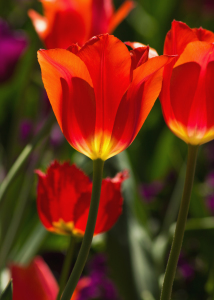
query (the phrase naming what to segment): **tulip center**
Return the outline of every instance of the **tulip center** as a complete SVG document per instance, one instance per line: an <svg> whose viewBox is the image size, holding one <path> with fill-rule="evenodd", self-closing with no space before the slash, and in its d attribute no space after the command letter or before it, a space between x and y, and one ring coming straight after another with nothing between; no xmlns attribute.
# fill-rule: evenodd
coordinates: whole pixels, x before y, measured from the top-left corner
<svg viewBox="0 0 214 300"><path fill-rule="evenodd" d="M74 227L74 223L72 222L65 222L64 220L60 219L58 220L60 221L54 222L52 224L54 228L53 231L56 233L66 235L74 235L82 237L84 233Z"/></svg>

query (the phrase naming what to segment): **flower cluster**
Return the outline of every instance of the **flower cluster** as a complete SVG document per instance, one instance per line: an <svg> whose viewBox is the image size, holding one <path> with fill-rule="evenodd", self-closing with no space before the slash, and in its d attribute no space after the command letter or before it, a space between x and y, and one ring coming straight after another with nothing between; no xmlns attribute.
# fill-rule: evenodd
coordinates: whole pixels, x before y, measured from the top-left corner
<svg viewBox="0 0 214 300"><path fill-rule="evenodd" d="M156 265L159 273L164 274L161 269L175 216L179 215L164 279L161 300L168 300L176 298L171 294L177 266L181 277L189 282L197 276L195 267L181 252L185 228L189 209L198 150L198 146L214 139L214 33L208 30L188 27L185 23L174 21L165 39L163 55L159 56L156 50L147 45L132 41L123 42L111 34L136 5L132 0L125 0L116 11L112 0L40 0L43 11L43 16L31 8L28 12L28 24L14 18L15 13L10 15L10 21L20 24L20 28L34 28L45 48L37 52L38 63L37 70L26 61L26 75L1 86L2 102L11 104L13 97L24 100L16 103L14 108L28 109L24 102L30 92L40 88L38 77L38 69L40 65L42 80L46 93L44 98L40 124L34 123L28 115L25 119L18 118L11 126L12 140L20 133L20 140L24 143L29 143L18 158L0 186L0 202L4 198L6 191L22 166L39 142L45 139L48 129L51 145L58 149L64 137L73 148L93 161L93 181L75 165L69 162L59 163L55 158L55 152L48 156L52 162L45 173L40 170L35 170L38 180L36 201L38 214L41 222L46 230L59 236L53 235L41 229L52 239L70 241L60 276L58 284L52 272L41 257L34 257L27 266L11 263L9 267L14 287L12 298L16 300L117 300L121 299L114 284L107 275L105 258L101 255L95 256L88 269L84 269L94 236L114 229L109 233L95 238L104 241L111 257L111 234L117 232L117 227L113 227L121 215L123 206L122 183L129 187L129 171L125 170L116 174L113 178L103 178L103 170L104 162L128 148L134 141L159 96L164 119L170 130L188 145L187 170L180 211L177 211L177 195L182 181L180 177L166 212L162 210L165 219L163 223L154 221L151 226L155 230L138 230L138 226L145 226L150 209L139 200L134 203L133 213L125 215L123 229L127 231L125 240L117 233L116 238L124 247L124 253L117 253L127 260L132 252L137 257L131 258L127 269L131 274L134 265L143 262L152 288L153 284L152 279L157 275ZM1 204L0 265L0 277L10 258L19 257L19 247L23 237L16 243L16 236L24 214L24 210L30 191L29 185L37 162L37 157L23 176L26 180L17 203L11 211L6 202ZM7 82L12 76L19 60L28 45L27 37L21 32L10 30L8 24L0 18L0 84ZM200 222L202 229L213 228L214 200L214 174L212 169L202 187L207 189L204 193L209 211L200 203L197 208L196 217L200 216L200 209L207 218L204 223ZM152 182L142 184L139 191L146 203L153 209L155 200L169 182L156 177ZM142 282L143 291L135 281L144 266L138 266L129 287L138 297L152 299L157 291L150 291ZM44 157L43 165L47 165L45 145L38 150L38 160ZM8 165L14 160L13 143L7 141L12 155L5 160ZM81 244L77 260L73 265L72 255L76 256L75 247L81 239ZM152 165L154 169L159 159L159 147ZM213 148L209 149L210 165L214 162ZM129 204L136 197L126 191ZM193 230L197 219L189 223L189 230ZM112 160L106 163L109 170L116 160ZM1 155L8 150L0 143ZM58 123L53 124L52 109ZM29 106L39 105L34 98ZM34 52L34 47L29 48L29 57ZM10 224L7 212L14 217ZM0 174L4 170L5 166L0 164ZM115 164L111 171L119 172ZM156 277L154 286L159 285ZM163 154L165 148L160 145ZM72 160L80 156L73 155ZM0 124L5 122L0 117ZM134 218L139 219L139 225ZM25 89L29 82L29 89ZM23 254L23 261L27 258Z"/></svg>

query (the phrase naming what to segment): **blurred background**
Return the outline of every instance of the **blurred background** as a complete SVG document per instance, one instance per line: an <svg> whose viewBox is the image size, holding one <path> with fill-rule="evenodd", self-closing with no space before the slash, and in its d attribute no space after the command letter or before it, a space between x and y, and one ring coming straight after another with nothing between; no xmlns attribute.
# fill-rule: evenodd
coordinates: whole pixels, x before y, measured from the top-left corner
<svg viewBox="0 0 214 300"><path fill-rule="evenodd" d="M23 163L0 203L1 235L1 254L0 261L2 286L5 280L5 268L10 261L27 265L35 255L41 255L52 270L54 275L58 280L69 238L65 236L55 235L46 231L39 221L36 208L36 195L37 177L34 173L35 168L45 171L54 159L73 162L83 169L88 175L92 177L92 162L71 148L62 134L56 121L52 121L42 133L43 138L37 143L38 134L52 112L41 78L41 74L36 55L36 51L44 46L38 37L26 12L32 8L42 14L42 4L36 0L8 0L0 2L0 126L0 181L1 183L23 149L31 152L27 160ZM127 168L130 172L130 177L123 185L124 206L122 215L115 226L108 233L95 237L84 274L90 276L92 270L100 264L104 266L105 278L109 279L117 292L117 299L126 300L153 300L158 298L168 255L183 188L187 150L186 144L172 134L164 122L159 101L157 100L143 127L131 146L124 152L108 160L105 164L105 176L113 176L119 171ZM188 221L181 255L179 261L173 293L173 300L210 300L214 298L214 142L210 142L200 148ZM170 27L173 19L185 22L192 28L201 26L214 32L214 0L135 0L136 6L126 19L114 30L114 35L123 41L137 41L155 48L162 55L165 36ZM123 1L115 0L114 4L117 9ZM80 243L77 243L74 257L78 254ZM89 293L84 299L94 299ZM106 300L104 295L98 299Z"/></svg>

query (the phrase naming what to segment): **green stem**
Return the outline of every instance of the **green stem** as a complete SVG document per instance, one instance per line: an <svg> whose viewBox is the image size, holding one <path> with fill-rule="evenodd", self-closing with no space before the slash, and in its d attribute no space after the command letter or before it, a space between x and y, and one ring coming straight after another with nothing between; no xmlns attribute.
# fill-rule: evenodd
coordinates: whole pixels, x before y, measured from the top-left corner
<svg viewBox="0 0 214 300"><path fill-rule="evenodd" d="M61 300L70 300L73 293L80 277L86 262L90 248L93 237L97 216L99 204L101 189L103 169L104 162L100 159L98 159L93 161L93 184L91 201L88 219L86 229L81 247L74 267L61 298Z"/></svg>
<svg viewBox="0 0 214 300"><path fill-rule="evenodd" d="M63 266L59 282L59 290L58 295L56 300L60 300L62 293L65 287L68 276L72 261L75 248L76 243L75 238L76 237L72 235L70 239L69 247L68 247L65 259L64 260Z"/></svg>
<svg viewBox="0 0 214 300"><path fill-rule="evenodd" d="M55 119L53 114L51 113L45 122L43 126L39 132L34 138L31 143L25 146L25 147L15 162L12 166L7 175L3 181L0 187L0 203L6 192L11 183L23 165L26 160L34 149L39 141L42 140L47 133L53 123Z"/></svg>
<svg viewBox="0 0 214 300"><path fill-rule="evenodd" d="M188 145L188 154L186 174L185 182L182 199L176 226L175 232L169 257L166 269L161 296L160 300L170 300L171 298L172 288L175 275L178 261L182 245L185 228L189 207L190 202L191 194L194 178L196 162L198 149L198 146Z"/></svg>

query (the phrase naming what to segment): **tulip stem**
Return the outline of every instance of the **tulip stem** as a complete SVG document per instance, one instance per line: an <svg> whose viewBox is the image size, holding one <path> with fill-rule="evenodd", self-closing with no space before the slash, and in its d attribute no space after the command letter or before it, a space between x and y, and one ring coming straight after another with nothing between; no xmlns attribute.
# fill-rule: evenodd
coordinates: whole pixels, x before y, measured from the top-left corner
<svg viewBox="0 0 214 300"><path fill-rule="evenodd" d="M69 245L67 251L66 256L64 260L63 265L59 282L59 290L58 295L56 300L60 300L62 293L65 287L71 265L75 248L76 243L76 239L74 235L72 235L70 239Z"/></svg>
<svg viewBox="0 0 214 300"><path fill-rule="evenodd" d="M73 269L62 296L61 300L70 300L73 293L75 289L84 267L88 256L91 244L93 237L98 211L100 197L102 181L103 167L104 163L101 159L93 160L93 184L91 202L90 206L88 219L86 228L80 251Z"/></svg>
<svg viewBox="0 0 214 300"><path fill-rule="evenodd" d="M161 296L160 300L170 300L171 298L172 288L175 275L178 261L182 245L184 234L187 217L189 209L191 194L194 178L196 162L197 158L198 146L188 145L188 153L186 173L184 188L179 212L176 227L174 236L170 253L166 269Z"/></svg>

